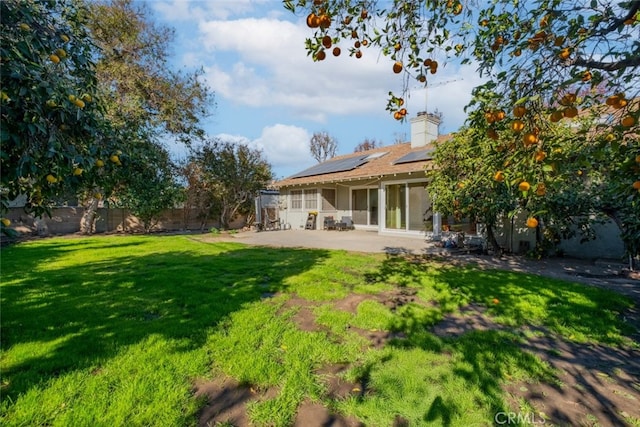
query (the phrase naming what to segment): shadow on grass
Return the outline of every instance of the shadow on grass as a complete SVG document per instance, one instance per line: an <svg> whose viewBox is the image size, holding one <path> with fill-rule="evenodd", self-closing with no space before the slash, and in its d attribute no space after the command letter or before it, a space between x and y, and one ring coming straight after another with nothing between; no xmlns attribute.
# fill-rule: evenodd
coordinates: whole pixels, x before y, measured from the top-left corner
<svg viewBox="0 0 640 427"><path fill-rule="evenodd" d="M232 243L211 245L180 240L177 245L171 236L133 239L103 238L43 241L35 245L18 245L2 250L2 348L5 356L14 348L22 348L22 356L15 362L5 361L3 398L15 399L18 395L63 373L88 368L96 368L126 347L155 334L180 341L186 351L202 346L208 334L221 319L250 302L260 300L263 294L286 290L285 279L309 269L326 257L328 252L321 250L295 250L249 247ZM96 256L85 262L83 256L84 251L101 251L105 254L96 261ZM145 244L150 241L157 242L151 250Z"/></svg>
<svg viewBox="0 0 640 427"><path fill-rule="evenodd" d="M366 278L372 282L388 282L398 286L431 287L435 306L430 310L409 309L398 312L393 328L405 335L405 339L390 341L391 346L402 349L418 348L440 354L450 354L454 360L453 376L467 383L469 389L479 388L484 405L493 416L506 410L504 384L514 381L541 381L548 384L560 394L570 392L561 387L553 367L538 357L541 349L529 348L529 342L516 330L475 330L456 337L439 338L431 333L433 325L448 313L469 303L485 305L488 313L498 322L513 327L532 325L551 331L568 342L574 341L570 351L563 352L566 361L587 372L593 369L594 360L583 355L580 349L589 349L589 357L604 361L619 353L617 347L628 345L634 329L622 319L621 314L633 304L627 297L600 289L579 284L518 273L494 270L478 270L471 268L451 268L436 264L413 263L402 257L389 255L378 271ZM443 393L431 400L423 418L427 422L439 422L446 426L455 424L455 420L463 411L455 397ZM625 424L623 417L611 411L605 418L615 424ZM561 410L552 414L553 421L573 419ZM607 401L607 397L590 389L598 401ZM638 351L620 349L620 352L630 356ZM448 378L442 378L435 383L445 384ZM616 357L616 366L621 363Z"/></svg>

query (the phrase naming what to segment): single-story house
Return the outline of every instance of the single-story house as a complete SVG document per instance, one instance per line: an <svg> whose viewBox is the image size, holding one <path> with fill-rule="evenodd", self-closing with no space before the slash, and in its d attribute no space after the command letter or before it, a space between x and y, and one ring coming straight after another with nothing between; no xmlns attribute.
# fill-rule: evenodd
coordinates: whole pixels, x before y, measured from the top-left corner
<svg viewBox="0 0 640 427"><path fill-rule="evenodd" d="M450 135L439 135L438 129L441 122L439 115L424 112L411 119L411 141L335 157L292 175L273 184L280 192L280 219L294 228L306 228L309 213L317 213L315 228L322 228L326 217L331 217L337 221L350 216L356 229L376 230L382 234L399 234L424 238L426 232L433 232L437 235L440 230L455 226L432 211L430 198L426 189L427 183L425 169L432 159L433 143L450 138ZM457 228L464 227L464 232L476 234L475 224L455 224Z"/></svg>
<svg viewBox="0 0 640 427"><path fill-rule="evenodd" d="M337 156L274 183L274 187L279 190L278 215L282 223L293 228L309 228L307 220L310 213L318 214L313 228L321 229L329 216L338 221L349 216L357 229L376 231L380 234L439 239L445 231L462 231L468 236L483 235L483 226L464 220L457 224L452 217L446 218L433 211L429 194L425 169L432 166L432 157L435 143L449 139L452 135L439 135L440 116L434 114L422 112L410 119L411 131L410 142L381 147L370 150ZM595 225L597 239L583 244L578 237L563 241L560 246L567 255L586 258L622 258L624 251L618 228L610 222L603 225ZM523 252L535 246L535 232L523 226L526 217L522 214L497 228L496 236L500 245L513 252Z"/></svg>

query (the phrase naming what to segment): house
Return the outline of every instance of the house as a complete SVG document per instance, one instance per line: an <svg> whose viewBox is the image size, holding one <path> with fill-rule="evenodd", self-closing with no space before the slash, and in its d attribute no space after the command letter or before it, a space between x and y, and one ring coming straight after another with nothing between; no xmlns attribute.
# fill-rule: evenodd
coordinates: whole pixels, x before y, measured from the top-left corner
<svg viewBox="0 0 640 427"><path fill-rule="evenodd" d="M411 141L335 157L292 175L274 184L280 193L280 208L279 217L294 228L305 228L309 212L317 213L316 228L322 228L325 218L332 217L337 221L350 216L356 229L374 230L381 234L397 234L407 236L424 237L426 232L439 233L441 227L447 228L453 226L432 212L430 198L426 190L427 183L425 168L431 163L434 143L448 139L451 135L439 135L438 129L441 122L439 115L422 112L410 120L411 126ZM464 231L475 233L475 225L468 224Z"/></svg>

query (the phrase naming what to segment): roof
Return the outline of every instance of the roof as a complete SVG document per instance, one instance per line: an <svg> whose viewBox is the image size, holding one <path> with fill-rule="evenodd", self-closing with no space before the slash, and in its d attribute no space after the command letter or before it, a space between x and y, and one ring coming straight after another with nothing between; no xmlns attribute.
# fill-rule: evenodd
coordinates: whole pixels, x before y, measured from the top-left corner
<svg viewBox="0 0 640 427"><path fill-rule="evenodd" d="M299 172L275 183L276 188L292 186L342 181L347 180L372 178L404 173L424 171L426 165L432 161L431 153L436 147L432 144L411 149L411 142L380 147L370 150L337 156ZM450 139L453 135L440 135L435 143Z"/></svg>

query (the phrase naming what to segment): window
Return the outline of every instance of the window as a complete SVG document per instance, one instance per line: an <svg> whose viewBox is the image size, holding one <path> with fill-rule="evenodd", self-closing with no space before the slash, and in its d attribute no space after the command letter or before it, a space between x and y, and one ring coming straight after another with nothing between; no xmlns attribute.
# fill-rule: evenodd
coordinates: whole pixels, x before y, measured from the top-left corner
<svg viewBox="0 0 640 427"><path fill-rule="evenodd" d="M302 191L300 190L292 190L290 193L290 208L293 210L301 210L302 208Z"/></svg>
<svg viewBox="0 0 640 427"><path fill-rule="evenodd" d="M325 211L331 210L335 210L336 190L334 189L322 189L322 210Z"/></svg>
<svg viewBox="0 0 640 427"><path fill-rule="evenodd" d="M316 210L318 205L317 200L317 193L318 193L316 189L311 189L313 190L305 190L304 193L304 202L305 210Z"/></svg>

